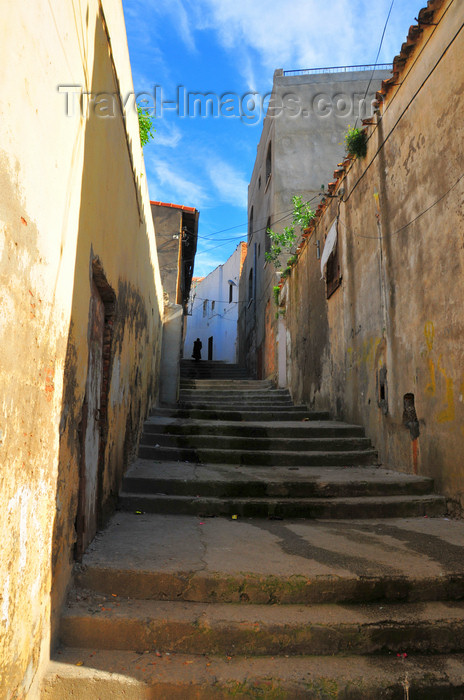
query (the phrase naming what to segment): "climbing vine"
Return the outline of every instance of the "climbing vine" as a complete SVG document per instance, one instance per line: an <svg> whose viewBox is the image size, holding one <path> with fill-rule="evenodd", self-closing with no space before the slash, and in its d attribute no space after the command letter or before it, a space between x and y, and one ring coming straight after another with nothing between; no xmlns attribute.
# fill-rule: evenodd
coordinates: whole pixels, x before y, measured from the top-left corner
<svg viewBox="0 0 464 700"><path fill-rule="evenodd" d="M314 218L315 213L311 208L309 202L303 202L302 197L296 195L292 197L293 208L292 219L292 224L284 228L282 232L276 232L269 228L266 230L271 240L271 247L270 251L265 253L265 260L273 263L277 269L281 268L280 256L285 251L290 252L294 244L298 234L295 228L299 227L302 231L309 226L310 221Z"/></svg>

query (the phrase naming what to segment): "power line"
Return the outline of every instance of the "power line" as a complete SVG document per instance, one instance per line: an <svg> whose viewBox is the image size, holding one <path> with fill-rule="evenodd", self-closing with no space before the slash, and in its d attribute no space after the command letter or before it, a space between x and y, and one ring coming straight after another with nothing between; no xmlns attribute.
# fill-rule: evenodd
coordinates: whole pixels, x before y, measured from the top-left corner
<svg viewBox="0 0 464 700"><path fill-rule="evenodd" d="M461 32L464 26L463 22L451 40L444 49L433 67L417 89L396 120L396 121L377 149L373 157L364 169L362 173L349 192L342 201L346 202L351 196L353 192L364 177L371 166L400 122L415 99L436 69L450 48Z"/></svg>
<svg viewBox="0 0 464 700"><path fill-rule="evenodd" d="M386 30L390 17L395 0L392 0L388 14L386 19L381 38L377 54L371 76L364 95L363 102L366 98L374 75L378 61L383 42ZM356 119L355 128L359 118L359 114Z"/></svg>
<svg viewBox="0 0 464 700"><path fill-rule="evenodd" d="M400 233L414 223L444 199L459 183L464 177L464 172L454 183L451 187L435 201L425 209L408 222L390 234L389 233L389 237L392 237ZM352 235L361 238L376 240L381 240L382 238L386 238L386 236L378 237L380 236L367 236L353 232L352 231ZM344 226L347 231L349 230L345 223L339 218L340 223Z"/></svg>

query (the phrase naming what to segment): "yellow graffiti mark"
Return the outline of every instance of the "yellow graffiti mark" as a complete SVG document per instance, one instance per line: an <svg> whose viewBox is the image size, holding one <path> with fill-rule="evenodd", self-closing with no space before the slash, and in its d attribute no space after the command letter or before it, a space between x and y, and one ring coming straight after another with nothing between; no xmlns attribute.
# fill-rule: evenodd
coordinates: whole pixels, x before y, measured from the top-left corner
<svg viewBox="0 0 464 700"><path fill-rule="evenodd" d="M442 423L453 421L455 417L454 394L453 379L448 376L442 365L442 355L439 355L437 368L444 377L446 385L445 396L445 403L446 407L437 415L437 422Z"/></svg>
<svg viewBox="0 0 464 700"><path fill-rule="evenodd" d="M434 339L435 333L434 324L430 321L425 324L424 331L425 338L427 347L430 352L433 348Z"/></svg>
<svg viewBox="0 0 464 700"><path fill-rule="evenodd" d="M425 388L425 392L431 396L434 396L436 392L436 387L435 366L433 360L429 357L428 363L430 379Z"/></svg>

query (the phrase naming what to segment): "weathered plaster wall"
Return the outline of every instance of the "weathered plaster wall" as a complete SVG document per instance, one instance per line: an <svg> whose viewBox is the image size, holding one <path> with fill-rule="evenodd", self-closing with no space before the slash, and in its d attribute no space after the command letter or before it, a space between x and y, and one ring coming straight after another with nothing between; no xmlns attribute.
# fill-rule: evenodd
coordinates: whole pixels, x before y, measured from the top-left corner
<svg viewBox="0 0 464 700"><path fill-rule="evenodd" d="M125 464L134 448L143 419L157 395L157 370L160 352L160 278L136 114L132 111L124 124L121 116L98 118L91 103L88 117L79 114L77 102L72 116L66 116L66 95L57 90L58 85L81 85L86 92L127 93L133 88L121 5L91 0L80 4L6 3L0 34L0 83L10 98L0 104L0 345L0 461L1 465L0 528L4 537L0 555L0 697L5 698L39 697L38 681L56 631L57 615L68 584L73 561L80 453L79 428L87 374L90 294L94 258L98 258L100 271L116 297L115 313L107 327L104 344L113 339L106 357L108 405L100 407L108 416L105 447L99 485L99 508L101 518L111 509Z"/></svg>
<svg viewBox="0 0 464 700"><path fill-rule="evenodd" d="M395 82L400 85L390 89L378 123L370 128L367 158L355 161L338 185L337 196L327 208L304 248L288 282L286 323L290 334L289 380L294 397L321 408L329 408L340 417L364 424L384 464L400 470L433 476L437 489L464 507L464 403L464 351L463 347L464 269L464 190L462 172L464 149L464 41L463 37L464 7L459 2L436 2L433 20L438 26L423 26ZM325 235L338 213L342 284L327 301L314 243ZM404 395L413 393L418 426L404 424L414 422L413 412L404 412ZM383 367L387 371L383 402L380 387ZM417 426L421 435L414 439Z"/></svg>
<svg viewBox="0 0 464 700"><path fill-rule="evenodd" d="M291 222L292 197L299 194L306 201L312 201L331 176L334 166L344 153L343 134L349 123L353 124L360 113L364 116L372 111L370 105L382 78L390 77L391 71L382 70L326 72L297 75L284 75L282 70L277 70L274 75L272 95L258 146L256 159L248 191L248 254L243 270L240 300L240 358L250 371L262 378L277 379L277 361L276 350L277 320L271 310L273 306L273 287L279 280L274 265L265 261L265 252L269 244L266 229L269 223L273 230L280 231ZM251 269L253 270L255 295L249 299L247 281ZM271 175L267 177L266 159L271 146ZM284 255L282 260L284 267L288 255ZM250 223L253 209L253 228Z"/></svg>

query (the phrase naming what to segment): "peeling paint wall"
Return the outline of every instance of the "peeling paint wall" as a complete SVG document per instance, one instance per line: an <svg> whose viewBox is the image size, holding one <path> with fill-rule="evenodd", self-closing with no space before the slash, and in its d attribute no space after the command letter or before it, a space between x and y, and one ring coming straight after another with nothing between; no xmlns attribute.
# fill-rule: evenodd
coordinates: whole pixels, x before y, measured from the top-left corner
<svg viewBox="0 0 464 700"><path fill-rule="evenodd" d="M38 698L38 682L56 636L56 625L74 559L81 451L81 425L89 355L89 314L92 281L96 281L106 307L102 373L104 389L100 409L92 419L99 421L102 447L99 465L98 508L100 523L112 509L123 472L135 449L143 420L157 398L160 349L162 294L148 193L135 111L130 111L125 122L117 110L107 117L91 101L88 113L80 113L77 97L72 116L66 116L66 101L74 96L58 91L58 86L80 85L85 92L128 94L132 83L122 9L119 3L90 1L81 3L6 3L0 34L0 81L5 94L15 96L0 103L0 346L0 525L3 537L0 559L0 697L5 698Z"/></svg>
<svg viewBox="0 0 464 700"><path fill-rule="evenodd" d="M399 60L400 72L382 107L382 116L370 127L367 158L352 162L345 176L338 183L337 196L327 205L310 237L304 242L298 263L287 282L286 324L291 336L288 372L293 397L353 422L364 424L384 464L405 472L413 472L434 477L437 490L448 495L459 507L464 507L464 347L464 215L464 124L462 118L464 106L464 6L460 3L434 1L433 25L423 25L414 42L408 40L406 57ZM317 240L322 244L337 214L342 283L328 300L316 253Z"/></svg>

